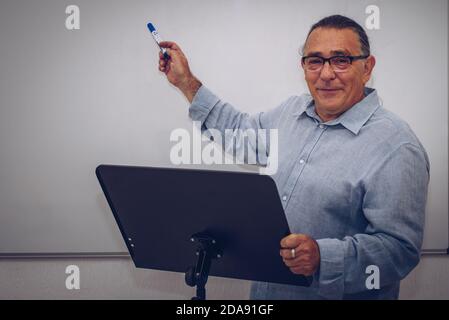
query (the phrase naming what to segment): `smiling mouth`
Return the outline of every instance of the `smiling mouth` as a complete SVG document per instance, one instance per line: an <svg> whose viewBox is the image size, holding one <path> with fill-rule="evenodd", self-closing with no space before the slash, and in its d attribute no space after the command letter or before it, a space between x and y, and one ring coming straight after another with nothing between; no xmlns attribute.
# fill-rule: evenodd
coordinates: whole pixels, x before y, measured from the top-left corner
<svg viewBox="0 0 449 320"><path fill-rule="evenodd" d="M319 88L316 90L330 92L341 90L341 89L336 88L336 89L321 88Z"/></svg>

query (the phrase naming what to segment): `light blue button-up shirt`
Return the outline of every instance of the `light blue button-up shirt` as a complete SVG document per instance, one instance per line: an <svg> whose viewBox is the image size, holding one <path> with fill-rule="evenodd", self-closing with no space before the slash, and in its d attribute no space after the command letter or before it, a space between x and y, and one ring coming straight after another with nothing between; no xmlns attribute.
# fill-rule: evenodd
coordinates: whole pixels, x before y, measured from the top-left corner
<svg viewBox="0 0 449 320"><path fill-rule="evenodd" d="M195 96L188 112L193 121L201 121L203 130L213 128L223 132L227 129L278 129L278 170L272 177L276 183L291 232L306 234L317 240L321 258L320 265L310 288L258 282L252 284L251 299L394 299L398 297L400 281L419 263L423 235L425 210L429 177L429 161L425 150L408 125L398 117L381 106L376 90L365 88L365 98L336 119L323 123L316 113L312 97L307 94L291 97L275 109L251 116L241 112L220 99L203 85ZM367 284L375 284L371 265L378 267L380 288L368 289Z"/></svg>

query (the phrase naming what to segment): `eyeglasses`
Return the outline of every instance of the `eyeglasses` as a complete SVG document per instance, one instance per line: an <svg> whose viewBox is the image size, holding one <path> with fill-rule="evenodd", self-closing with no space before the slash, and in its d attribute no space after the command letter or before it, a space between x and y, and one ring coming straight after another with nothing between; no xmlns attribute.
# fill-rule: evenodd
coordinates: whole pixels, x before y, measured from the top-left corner
<svg viewBox="0 0 449 320"><path fill-rule="evenodd" d="M353 61L365 59L369 57L369 55L359 56L345 56L339 55L341 56L333 56L328 58L324 58L319 56L304 56L301 60L304 67L307 71L313 72L317 72L321 70L326 62L328 61L334 72L344 72L348 70Z"/></svg>

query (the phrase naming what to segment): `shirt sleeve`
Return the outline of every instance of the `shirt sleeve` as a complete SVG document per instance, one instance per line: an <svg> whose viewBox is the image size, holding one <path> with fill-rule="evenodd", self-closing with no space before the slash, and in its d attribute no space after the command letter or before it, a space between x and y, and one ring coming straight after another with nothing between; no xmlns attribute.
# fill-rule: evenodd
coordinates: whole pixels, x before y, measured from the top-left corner
<svg viewBox="0 0 449 320"><path fill-rule="evenodd" d="M266 166L269 154L271 137L270 138L271 130L276 128L285 103L274 109L267 112L261 112L254 115L250 115L239 111L230 104L223 101L203 85L199 89L194 98L189 109L189 115L192 120L200 122L200 127L202 134L222 145L223 149L229 154L236 155L238 159L242 159L244 163L256 164L248 161L249 155L253 155L252 159L257 159L257 164Z"/></svg>
<svg viewBox="0 0 449 320"><path fill-rule="evenodd" d="M318 277L319 295L325 298L340 299L346 294L352 294L368 290L365 282L371 273L367 273L367 267L373 265L378 267L380 284L381 288L403 279L419 262L423 236L425 207L427 199L427 191L429 180L429 163L427 155L422 148L411 143L407 143L402 145L388 155L376 168L372 168L363 180L364 193L363 206L363 213L368 223L365 232L351 236L347 236L342 239L317 239L321 258Z"/></svg>

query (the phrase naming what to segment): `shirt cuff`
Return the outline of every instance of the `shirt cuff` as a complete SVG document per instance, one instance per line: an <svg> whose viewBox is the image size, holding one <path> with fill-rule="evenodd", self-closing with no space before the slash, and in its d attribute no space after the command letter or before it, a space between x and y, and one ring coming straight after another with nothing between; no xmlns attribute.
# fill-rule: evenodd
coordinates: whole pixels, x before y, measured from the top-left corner
<svg viewBox="0 0 449 320"><path fill-rule="evenodd" d="M203 84L199 89L195 95L189 108L189 117L194 121L200 121L202 124L208 116L211 111L214 107L219 101L219 98L207 88Z"/></svg>
<svg viewBox="0 0 449 320"><path fill-rule="evenodd" d="M336 239L319 239L317 241L320 252L320 261L318 281L318 294L326 299L331 299L335 300L343 298L344 290L344 250L343 241Z"/></svg>

